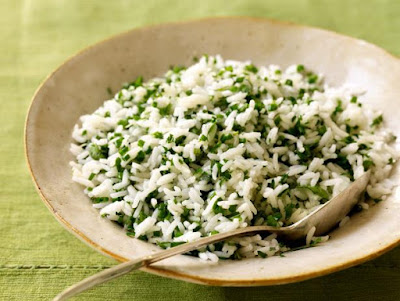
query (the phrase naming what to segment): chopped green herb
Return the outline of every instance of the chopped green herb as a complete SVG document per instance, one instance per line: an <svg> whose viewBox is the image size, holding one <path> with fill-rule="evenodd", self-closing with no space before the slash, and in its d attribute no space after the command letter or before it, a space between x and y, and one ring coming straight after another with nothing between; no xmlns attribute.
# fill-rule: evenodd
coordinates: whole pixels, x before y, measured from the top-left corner
<svg viewBox="0 0 400 301"><path fill-rule="evenodd" d="M267 106L267 110L271 112L272 111L273 111L277 110L278 106L276 103L272 103Z"/></svg>
<svg viewBox="0 0 400 301"><path fill-rule="evenodd" d="M293 81L289 79L288 78L285 82L285 85L289 86L293 86Z"/></svg>
<svg viewBox="0 0 400 301"><path fill-rule="evenodd" d="M137 155L134 160L138 163L140 163L144 161L146 155L145 154L143 151L139 151Z"/></svg>
<svg viewBox="0 0 400 301"><path fill-rule="evenodd" d="M221 142L224 143L229 140L232 139L233 139L233 135L231 134L226 134L228 135L223 134L220 139Z"/></svg>
<svg viewBox="0 0 400 301"><path fill-rule="evenodd" d="M375 165L374 164L372 160L367 160L369 159L363 161L363 166L365 170L368 170L371 166Z"/></svg>
<svg viewBox="0 0 400 301"><path fill-rule="evenodd" d="M296 68L298 73L303 72L305 70L304 65L300 65L302 64L296 66L298 67Z"/></svg>
<svg viewBox="0 0 400 301"><path fill-rule="evenodd" d="M308 83L313 84L317 82L318 78L319 77L315 74L311 73L312 74L308 75Z"/></svg>
<svg viewBox="0 0 400 301"><path fill-rule="evenodd" d="M383 117L384 116L380 115L374 119L373 120L371 127L372 126L376 126L380 125L383 121Z"/></svg>
<svg viewBox="0 0 400 301"><path fill-rule="evenodd" d="M310 191L324 199L329 199L330 196L328 192L324 189L319 186L310 186L306 185L308 186L299 186L299 188L304 188L310 190Z"/></svg>
<svg viewBox="0 0 400 301"><path fill-rule="evenodd" d="M249 64L251 65L246 65L245 68L245 70L253 73L257 73L258 72L258 68L257 68L253 65Z"/></svg>
<svg viewBox="0 0 400 301"><path fill-rule="evenodd" d="M108 155L108 147L106 146L100 146L96 144L91 144L89 147L89 156L95 160L99 160L101 158L106 158Z"/></svg>
<svg viewBox="0 0 400 301"><path fill-rule="evenodd" d="M206 136L205 135L201 135L199 139L199 141L207 141L208 140Z"/></svg>
<svg viewBox="0 0 400 301"><path fill-rule="evenodd" d="M171 114L172 104L168 104L168 105L162 108L159 108L159 112L161 116L165 116Z"/></svg>
<svg viewBox="0 0 400 301"><path fill-rule="evenodd" d="M357 103L357 97L355 96L353 96L350 101L352 103Z"/></svg>
<svg viewBox="0 0 400 301"><path fill-rule="evenodd" d="M154 135L153 136L158 139L163 139L163 134L160 132L156 132L152 134Z"/></svg>

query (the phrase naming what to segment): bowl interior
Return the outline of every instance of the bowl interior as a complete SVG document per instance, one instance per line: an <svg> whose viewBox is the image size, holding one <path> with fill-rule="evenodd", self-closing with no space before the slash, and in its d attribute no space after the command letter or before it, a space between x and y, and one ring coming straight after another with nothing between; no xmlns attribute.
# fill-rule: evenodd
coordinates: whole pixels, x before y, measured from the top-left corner
<svg viewBox="0 0 400 301"><path fill-rule="evenodd" d="M324 75L327 83L334 85L350 84L366 90L363 100L372 104L383 111L386 124L399 136L400 125L395 119L400 110L400 84L400 61L378 48L364 42L322 30L270 21L245 18L216 18L173 24L160 25L131 31L95 45L76 55L51 74L35 95L28 116L26 127L26 148L28 161L35 181L42 197L50 209L63 224L76 235L100 251L120 260L136 258L160 250L155 246L126 236L121 227L101 217L96 209L92 208L90 200L83 194L82 187L72 181L69 163L73 158L69 151L72 129L80 116L91 112L109 98L107 88L117 91L122 84L142 75L146 78L162 75L170 65L190 65L194 56L206 53L211 55L220 54L226 59L251 60L256 64L277 64L283 66L301 63ZM353 217L345 227L335 230L327 243L317 247L288 253L283 257L248 259L240 261L224 261L214 264L183 255L172 257L146 269L151 272L196 282L225 285L256 285L292 282L328 273L372 258L397 244L400 239L400 202L399 191L395 190L389 199ZM399 168L396 169L392 178L399 181Z"/></svg>

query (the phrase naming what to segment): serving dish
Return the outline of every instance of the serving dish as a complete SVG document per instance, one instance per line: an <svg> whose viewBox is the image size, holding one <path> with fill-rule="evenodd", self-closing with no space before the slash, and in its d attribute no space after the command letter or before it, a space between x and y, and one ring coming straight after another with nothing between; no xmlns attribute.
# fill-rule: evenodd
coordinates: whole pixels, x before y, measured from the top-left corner
<svg viewBox="0 0 400 301"><path fill-rule="evenodd" d="M400 134L400 126L396 121L396 112L400 112L400 102L396 100L400 92L400 86L396 83L400 77L400 61L381 49L365 42L318 29L261 19L231 17L207 19L170 24L157 25L130 31L90 47L70 59L48 77L35 94L27 117L25 137L27 159L33 178L42 198L51 211L66 228L96 249L121 261L135 258L157 251L157 247L126 236L122 228L100 217L78 184L72 183L69 162L72 158L69 149L72 128L80 115L90 113L109 97L107 90L117 91L123 82L128 82L140 75L149 78L163 74L170 65L189 65L193 57L203 54L220 54L227 58L239 60L251 60L257 64L277 64L283 67L293 64L301 63L325 75L327 82L333 86L348 84L367 91L362 100L384 111L386 125L396 134ZM371 259L394 247L400 240L400 200L397 188L389 198L370 209L353 216L346 226L331 233L331 239L326 243L317 247L290 252L283 257L259 258L234 261L205 262L193 257L180 255L143 269L152 273L199 283L226 286L270 285L299 281L336 271ZM396 167L393 177L394 181L399 181L399 171Z"/></svg>

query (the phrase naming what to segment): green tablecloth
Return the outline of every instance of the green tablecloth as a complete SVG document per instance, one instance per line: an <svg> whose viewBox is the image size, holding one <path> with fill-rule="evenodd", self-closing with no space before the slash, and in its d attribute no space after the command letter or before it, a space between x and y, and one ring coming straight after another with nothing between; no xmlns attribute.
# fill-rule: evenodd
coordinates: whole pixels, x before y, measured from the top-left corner
<svg viewBox="0 0 400 301"><path fill-rule="evenodd" d="M395 54L400 55L400 0L355 1L279 0L200 0L196 1L174 0L150 0L140 1L118 0L99 1L79 0L0 0L0 9L0 214L0 300L48 300L67 286L99 271L116 264L114 260L104 257L82 243L59 225L46 208L35 191L26 166L23 148L23 126L30 99L39 83L54 69L68 57L84 47L116 33L147 24L217 15L241 15L260 16L286 20L330 29L375 43ZM400 249L398 248L373 261L332 275L300 283L282 286L251 288L230 288L208 287L163 278L140 272L136 272L81 295L79 300L210 300L290 300L294 299L321 300L355 299L360 300L394 300L400 298Z"/></svg>

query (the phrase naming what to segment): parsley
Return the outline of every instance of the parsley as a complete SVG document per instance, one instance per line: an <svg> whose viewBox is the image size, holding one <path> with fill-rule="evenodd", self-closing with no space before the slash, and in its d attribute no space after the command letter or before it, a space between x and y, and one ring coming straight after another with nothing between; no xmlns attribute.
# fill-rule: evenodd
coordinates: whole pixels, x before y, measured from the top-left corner
<svg viewBox="0 0 400 301"><path fill-rule="evenodd" d="M186 139L186 137L187 136L183 135L178 137L175 139L175 144L178 145L182 145Z"/></svg>
<svg viewBox="0 0 400 301"><path fill-rule="evenodd" d="M269 111L273 111L277 110L278 106L277 104L273 102L274 103L272 103L267 106L267 110Z"/></svg>
<svg viewBox="0 0 400 301"><path fill-rule="evenodd" d="M163 139L163 134L160 132L156 132L152 134L154 135L153 136L158 139Z"/></svg>
<svg viewBox="0 0 400 301"><path fill-rule="evenodd" d="M371 125L372 126L376 126L380 125L383 121L383 117L384 116L380 115L374 119Z"/></svg>
<svg viewBox="0 0 400 301"><path fill-rule="evenodd" d="M287 218L288 220L291 216L295 208L295 205L291 203L289 204L287 204L284 209L285 211L286 220Z"/></svg>
<svg viewBox="0 0 400 301"><path fill-rule="evenodd" d="M343 101L339 100L337 101L337 105L333 113L331 114L334 116L338 113L343 112L342 103L342 102Z"/></svg>
<svg viewBox="0 0 400 301"><path fill-rule="evenodd" d="M99 203L108 202L109 200L109 198L107 197L93 197L95 198L91 198L93 203L97 204Z"/></svg>
<svg viewBox="0 0 400 301"><path fill-rule="evenodd" d="M324 199L329 199L329 193L325 190L319 186L310 186L306 185L308 186L299 186L299 188L304 188L310 190L310 191Z"/></svg>
<svg viewBox="0 0 400 301"><path fill-rule="evenodd" d="M255 108L257 111L261 111L265 107L262 101L256 101L255 104Z"/></svg>
<svg viewBox="0 0 400 301"><path fill-rule="evenodd" d="M350 136L348 136L343 139L343 143L344 141L347 145L348 144L355 142L354 138L353 137L349 135Z"/></svg>
<svg viewBox="0 0 400 301"><path fill-rule="evenodd" d="M228 134L228 135L223 134L220 139L221 142L224 143L229 140L233 138L233 135L232 134Z"/></svg>
<svg viewBox="0 0 400 301"><path fill-rule="evenodd" d="M288 78L285 82L285 85L289 86L293 86L293 81L289 79Z"/></svg>
<svg viewBox="0 0 400 301"><path fill-rule="evenodd" d="M231 66L226 66L225 69L226 71L233 72L233 67Z"/></svg>
<svg viewBox="0 0 400 301"><path fill-rule="evenodd" d="M174 140L174 138L172 134L170 134L167 139L166 142L168 143L172 143Z"/></svg>
<svg viewBox="0 0 400 301"><path fill-rule="evenodd" d="M326 133L327 129L325 125L322 125L318 127L317 130L320 136L321 134L321 136Z"/></svg>
<svg viewBox="0 0 400 301"><path fill-rule="evenodd" d="M199 141L207 141L208 139L205 135L201 135L199 139Z"/></svg>
<svg viewBox="0 0 400 301"><path fill-rule="evenodd" d="M306 131L306 127L301 123L301 116L300 116L294 126L288 130L288 133L294 136L299 136L304 135Z"/></svg>
<svg viewBox="0 0 400 301"><path fill-rule="evenodd" d="M141 149L141 152L140 150L134 160L138 163L140 163L144 161L146 155L145 154Z"/></svg>
<svg viewBox="0 0 400 301"><path fill-rule="evenodd" d="M138 140L138 145L139 147L143 147L145 143L143 140Z"/></svg>
<svg viewBox="0 0 400 301"><path fill-rule="evenodd" d="M258 68L251 64L250 65L246 65L245 68L245 70L253 73L257 73L258 72Z"/></svg>
<svg viewBox="0 0 400 301"><path fill-rule="evenodd" d="M373 161L371 160L364 160L363 162L363 166L365 170L367 170L372 166L374 165Z"/></svg>
<svg viewBox="0 0 400 301"><path fill-rule="evenodd" d="M353 96L350 101L350 103L357 103L357 97L355 96Z"/></svg>
<svg viewBox="0 0 400 301"><path fill-rule="evenodd" d="M181 71L187 69L183 66L176 66L172 67L172 72L175 73L179 73Z"/></svg>
<svg viewBox="0 0 400 301"><path fill-rule="evenodd" d="M319 77L315 74L312 73L308 75L308 82L309 84L313 84L317 82L318 78Z"/></svg>
<svg viewBox="0 0 400 301"><path fill-rule="evenodd" d="M277 227L278 225L278 220L275 216L271 215L268 215L267 218L267 225L270 226Z"/></svg>
<svg viewBox="0 0 400 301"><path fill-rule="evenodd" d="M303 72L305 70L304 65L300 65L302 64L296 66L298 67L296 69L298 73Z"/></svg>
<svg viewBox="0 0 400 301"><path fill-rule="evenodd" d="M122 157L123 156L129 151L129 148L126 146L122 147L124 148L119 149L119 153Z"/></svg>
<svg viewBox="0 0 400 301"><path fill-rule="evenodd" d="M96 144L91 144L89 147L89 156L95 160L99 160L101 158L106 158L108 155L108 150L109 152L108 146L100 146Z"/></svg>
<svg viewBox="0 0 400 301"><path fill-rule="evenodd" d="M159 108L159 112L161 116L165 116L169 114L171 114L172 105L171 103L166 106L162 108Z"/></svg>
<svg viewBox="0 0 400 301"><path fill-rule="evenodd" d="M121 158L119 157L117 157L115 161L115 165L117 169L117 170L119 173L123 172L123 169L121 165Z"/></svg>
<svg viewBox="0 0 400 301"><path fill-rule="evenodd" d="M122 144L123 138L121 137L119 138L114 142L117 148L120 148L121 144Z"/></svg>
<svg viewBox="0 0 400 301"><path fill-rule="evenodd" d="M144 77L141 76L137 77L135 81L133 83L134 86L137 87L142 86L143 84L143 78Z"/></svg>
<svg viewBox="0 0 400 301"><path fill-rule="evenodd" d="M281 117L278 115L279 116L275 117L274 122L276 126L280 126L279 125L281 121Z"/></svg>
<svg viewBox="0 0 400 301"><path fill-rule="evenodd" d="M126 129L126 127L129 123L128 119L124 119L117 122L119 123L116 124L121 125L122 125L124 129L125 127Z"/></svg>

